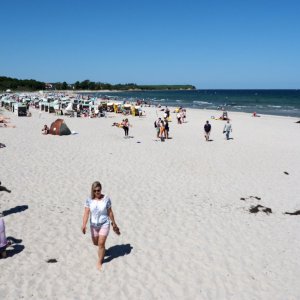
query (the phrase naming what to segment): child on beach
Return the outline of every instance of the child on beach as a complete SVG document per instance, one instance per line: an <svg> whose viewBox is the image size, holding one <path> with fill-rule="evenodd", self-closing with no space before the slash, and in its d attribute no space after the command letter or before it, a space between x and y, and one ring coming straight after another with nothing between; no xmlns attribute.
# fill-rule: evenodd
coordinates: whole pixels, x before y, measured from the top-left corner
<svg viewBox="0 0 300 300"><path fill-rule="evenodd" d="M102 189L101 182L95 181L91 187L91 196L85 202L85 207L83 216L82 231L84 235L86 232L86 227L89 216L90 216L90 227L93 244L98 247L98 257L97 266L98 270L101 270L104 257L105 253L105 243L110 230L110 222L116 234L120 235L120 231L115 221L113 212L111 206L111 199L106 195L101 193Z"/></svg>
<svg viewBox="0 0 300 300"><path fill-rule="evenodd" d="M45 124L42 130L42 134L45 135L49 134L50 130L48 126Z"/></svg>

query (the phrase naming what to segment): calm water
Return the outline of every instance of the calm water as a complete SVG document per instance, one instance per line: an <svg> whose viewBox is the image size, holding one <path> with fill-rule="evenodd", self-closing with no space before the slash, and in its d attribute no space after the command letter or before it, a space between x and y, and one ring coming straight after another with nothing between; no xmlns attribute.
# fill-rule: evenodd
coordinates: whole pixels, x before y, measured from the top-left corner
<svg viewBox="0 0 300 300"><path fill-rule="evenodd" d="M175 107L180 106L188 108L217 109L221 107L226 107L227 111L256 112L259 114L267 114L287 116L300 117L300 90L196 90L192 91L138 91L115 93L109 93L109 96L117 97L120 100L132 100L134 101L138 99L148 101L154 104L161 104ZM96 93L97 96L103 96L106 94L100 93Z"/></svg>

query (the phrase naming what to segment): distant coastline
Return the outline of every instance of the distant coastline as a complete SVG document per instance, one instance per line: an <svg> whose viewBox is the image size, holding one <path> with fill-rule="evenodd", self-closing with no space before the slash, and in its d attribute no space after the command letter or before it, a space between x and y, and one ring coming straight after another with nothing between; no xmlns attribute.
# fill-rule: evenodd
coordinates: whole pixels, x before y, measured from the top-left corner
<svg viewBox="0 0 300 300"><path fill-rule="evenodd" d="M94 82L89 80L79 81L70 84L66 82L52 82L48 83L39 81L32 79L20 79L2 76L0 76L0 91L5 91L9 90L14 92L19 91L36 91L40 90L61 91L73 90L80 91L91 91L96 92L105 90L118 91L124 91L163 90L196 90L195 86L187 84L173 85L167 85L163 84L157 85L139 85L135 83L115 84L106 83L102 82Z"/></svg>

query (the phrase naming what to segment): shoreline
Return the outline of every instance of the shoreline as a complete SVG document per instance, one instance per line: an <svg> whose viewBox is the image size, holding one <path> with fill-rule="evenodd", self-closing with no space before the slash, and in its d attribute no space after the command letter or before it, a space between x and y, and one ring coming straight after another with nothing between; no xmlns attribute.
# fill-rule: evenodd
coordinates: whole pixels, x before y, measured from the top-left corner
<svg viewBox="0 0 300 300"><path fill-rule="evenodd" d="M203 94L197 96L197 93L189 94L189 91L184 90L180 91L176 90L172 91L157 90L147 91L134 91L101 90L93 91L91 90L59 90L55 91L40 91L39 94L43 93L52 94L78 95L82 97L86 97L89 95L93 97L101 97L106 96L116 98L116 101L128 101L133 102L139 100L145 101L153 105L180 107L181 106L190 109L219 110L221 107L230 112L234 112L251 113L255 112L259 115L269 115L291 117L300 118L300 102L297 102L298 93L285 95L287 97L291 97L288 103L283 102L279 104L277 96L279 97L281 94L271 95L275 97L273 101L269 100L270 94L262 94L258 94L258 102L256 102L255 97L249 95L250 99L244 100L245 94L233 94L229 97L230 94L220 94L220 96L215 96L212 94L207 95L207 97ZM224 98L224 103L217 99L219 98ZM32 94L31 92L27 92L27 94ZM264 91L271 91L269 90L261 90ZM290 89L288 91L295 91ZM182 94L177 92L184 92Z"/></svg>

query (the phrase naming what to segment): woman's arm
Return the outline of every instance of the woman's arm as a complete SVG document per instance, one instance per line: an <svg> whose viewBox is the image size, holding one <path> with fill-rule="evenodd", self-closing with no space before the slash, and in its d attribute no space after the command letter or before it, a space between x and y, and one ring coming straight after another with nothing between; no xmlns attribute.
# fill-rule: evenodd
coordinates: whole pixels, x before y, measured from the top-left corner
<svg viewBox="0 0 300 300"><path fill-rule="evenodd" d="M82 229L83 234L87 233L86 232L86 225L89 217L90 211L91 210L87 207L85 207L84 212L83 218Z"/></svg>
<svg viewBox="0 0 300 300"><path fill-rule="evenodd" d="M108 211L108 215L111 221L112 226L114 231L119 235L120 233L119 229L115 221L114 216L112 209L113 208L109 208Z"/></svg>

